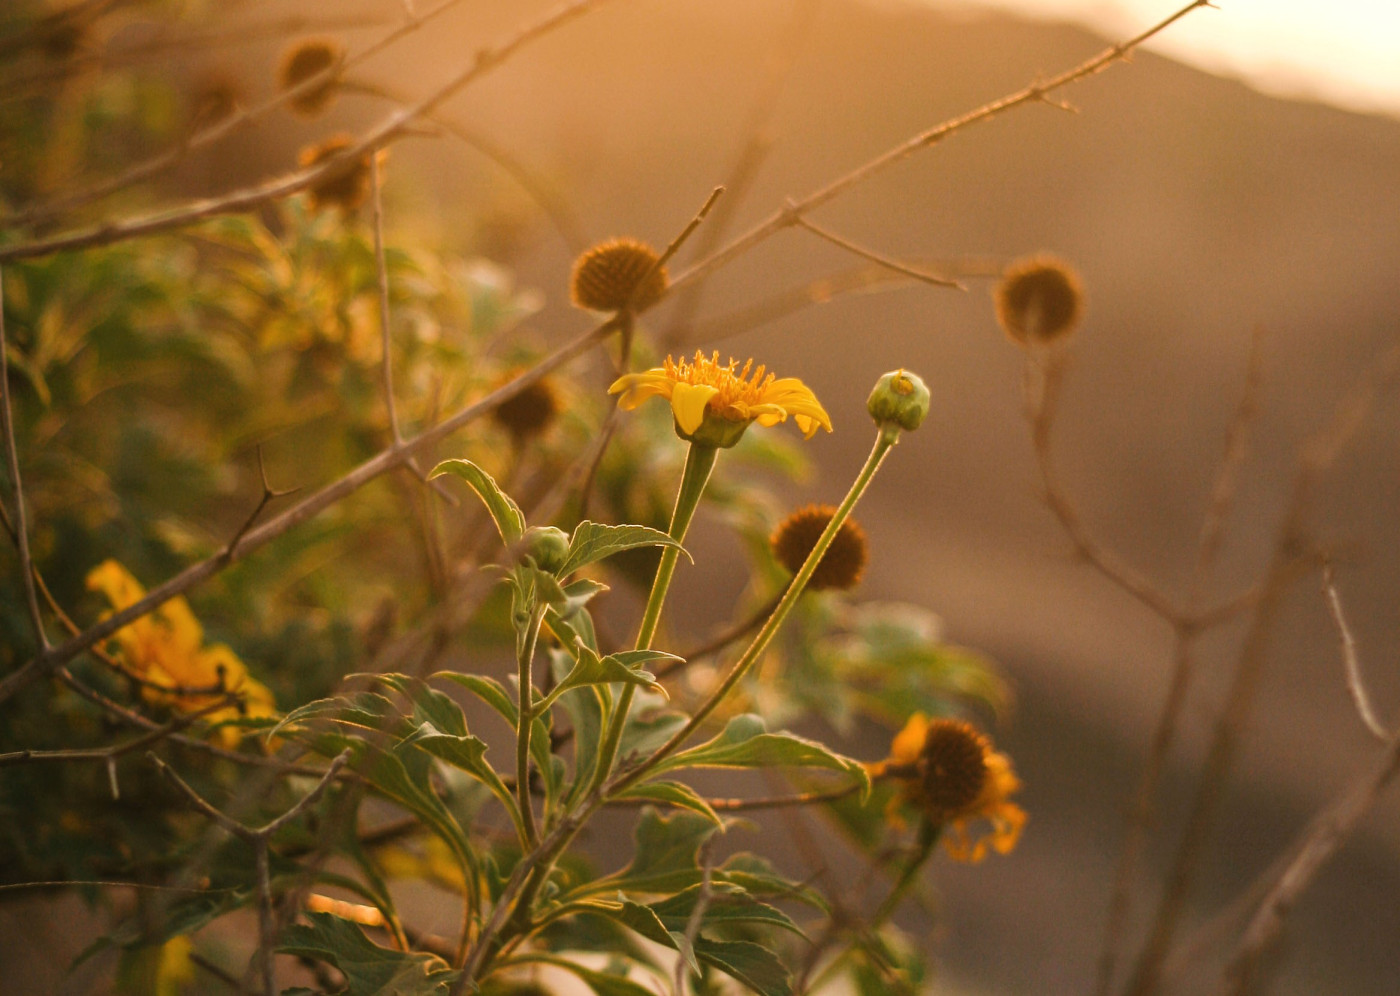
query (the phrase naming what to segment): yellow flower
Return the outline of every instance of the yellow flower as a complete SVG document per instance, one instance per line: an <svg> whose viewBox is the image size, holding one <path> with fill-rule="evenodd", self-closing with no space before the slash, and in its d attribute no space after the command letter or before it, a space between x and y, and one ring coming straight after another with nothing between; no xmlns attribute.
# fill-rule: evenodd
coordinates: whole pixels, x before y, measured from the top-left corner
<svg viewBox="0 0 1400 996"><path fill-rule="evenodd" d="M241 701L205 714L211 724L243 716L261 718L276 715L275 701L269 689L249 676L244 664L228 646L221 644L205 646L202 628L183 597L176 597L117 631L112 638L119 648L123 667L142 682L146 699L189 714L211 708L226 697L214 688L238 695ZM88 573L86 586L105 595L115 611L123 610L146 596L146 591L125 567L109 559ZM219 731L225 745L236 745L242 734L232 727ZM186 690L197 690L204 694L188 694Z"/></svg>
<svg viewBox="0 0 1400 996"><path fill-rule="evenodd" d="M989 740L965 722L949 719L931 719L916 712L893 740L889 759L871 766L872 775L895 777L906 781L896 802L910 802L943 827L942 842L952 859L973 864L985 858L989 846L1004 855L1014 849L1026 821L1026 813L1008 798L1022 787L1007 756L993 750ZM975 821L983 821L987 827L979 833L972 828Z"/></svg>
<svg viewBox="0 0 1400 996"><path fill-rule="evenodd" d="M664 366L620 377L609 387L609 394L619 394L619 407L631 411L653 396L664 396L670 401L678 433L682 438L709 445L727 447L735 444L747 426L755 420L767 427L793 417L806 438L811 438L819 427L831 432L831 420L811 390L797 378L776 378L761 365L755 371L751 359L739 370L737 359L721 365L717 351L708 359L697 351L693 362L666 357Z"/></svg>

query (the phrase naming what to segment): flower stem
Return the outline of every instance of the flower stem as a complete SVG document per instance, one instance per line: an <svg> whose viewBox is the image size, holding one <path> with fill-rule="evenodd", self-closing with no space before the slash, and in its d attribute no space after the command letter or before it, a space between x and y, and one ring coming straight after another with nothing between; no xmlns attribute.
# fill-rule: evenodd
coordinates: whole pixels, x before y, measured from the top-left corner
<svg viewBox="0 0 1400 996"><path fill-rule="evenodd" d="M691 442L687 456L668 534L679 543L683 541L716 461L718 449ZM649 649L656 633L667 593L681 552L678 547L664 547L654 582L644 611L635 646L639 650ZM590 788L595 789L602 785L611 773L627 718L637 686L628 683L623 689L600 746L598 761Z"/></svg>
<svg viewBox="0 0 1400 996"><path fill-rule="evenodd" d="M611 795L637 782L654 766L679 748L762 656L794 606L839 530L870 483L888 452L898 440L899 430L886 423L881 429L867 461L809 555L774 610L730 673L691 717L686 724L641 765L621 776L606 789L605 795Z"/></svg>
<svg viewBox="0 0 1400 996"><path fill-rule="evenodd" d="M536 608L531 613L526 629L518 634L517 645L519 692L517 751L517 794L526 842L531 848L539 844L539 838L530 793L529 763L532 727L535 716L532 670L532 662L544 613L544 608Z"/></svg>

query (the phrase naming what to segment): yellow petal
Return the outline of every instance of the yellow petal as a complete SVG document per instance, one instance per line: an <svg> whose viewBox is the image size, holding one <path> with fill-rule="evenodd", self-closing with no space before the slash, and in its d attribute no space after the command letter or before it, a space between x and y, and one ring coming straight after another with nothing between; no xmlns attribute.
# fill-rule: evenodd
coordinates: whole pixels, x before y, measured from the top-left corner
<svg viewBox="0 0 1400 996"><path fill-rule="evenodd" d="M145 590L129 571L115 559L109 559L91 570L86 579L86 586L91 590L100 592L107 597L113 608L119 611L138 601L146 594Z"/></svg>
<svg viewBox="0 0 1400 996"><path fill-rule="evenodd" d="M917 712L910 717L905 726L893 739L890 752L891 760L903 764L911 764L918 760L926 739L929 721L925 713Z"/></svg>
<svg viewBox="0 0 1400 996"><path fill-rule="evenodd" d="M809 439L819 426L829 432L833 430L829 416L810 389L797 378L782 378L772 382L763 391L763 402L780 406L796 418L798 425Z"/></svg>
<svg viewBox="0 0 1400 996"><path fill-rule="evenodd" d="M700 426L703 421L706 407L711 398L719 393L717 388L707 385L694 385L682 383L675 383L671 393L671 406L678 426L687 434L694 433Z"/></svg>
<svg viewBox="0 0 1400 996"><path fill-rule="evenodd" d="M608 390L609 394L621 394L618 403L623 410L632 410L649 398L660 395L670 397L673 381L666 374L664 368L653 368L646 371L624 375L615 380Z"/></svg>

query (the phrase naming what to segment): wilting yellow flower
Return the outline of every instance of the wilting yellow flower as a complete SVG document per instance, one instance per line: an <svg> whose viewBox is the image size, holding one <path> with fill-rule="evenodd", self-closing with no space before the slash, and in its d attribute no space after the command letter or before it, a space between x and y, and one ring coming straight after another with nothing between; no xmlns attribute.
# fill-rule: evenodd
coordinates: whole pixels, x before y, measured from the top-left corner
<svg viewBox="0 0 1400 996"><path fill-rule="evenodd" d="M112 638L120 649L122 666L145 683L143 693L147 699L190 714L212 707L227 696L214 691L187 695L184 690L224 689L242 700L207 713L205 718L212 723L244 716L261 718L275 715L275 701L270 691L248 675L245 665L226 644L205 646L203 630L183 597L176 597L117 631ZM125 567L109 559L88 573L86 586L105 595L115 611L123 610L146 596L146 591ZM219 731L225 743L234 746L243 735L232 727Z"/></svg>
<svg viewBox="0 0 1400 996"><path fill-rule="evenodd" d="M1026 821L1026 813L1008 798L1022 787L1007 756L993 750L989 740L965 722L949 719L932 719L916 712L892 741L890 759L870 767L872 774L899 778L905 782L896 801L912 803L943 828L942 841L950 857L961 862L976 863L984 859L989 846L1004 855L1014 849ZM976 833L973 828L974 821L984 821L986 829Z"/></svg>
<svg viewBox="0 0 1400 996"><path fill-rule="evenodd" d="M709 359L697 351L693 362L667 357L663 366L619 377L609 388L609 394L619 394L619 407L631 411L653 396L665 396L670 402L677 429L682 438L708 445L726 447L734 445L753 420L764 426L776 425L791 416L808 439L820 428L832 431L831 420L811 390L797 378L776 378L761 365L755 370L751 359L739 370L737 359L721 365L716 351Z"/></svg>

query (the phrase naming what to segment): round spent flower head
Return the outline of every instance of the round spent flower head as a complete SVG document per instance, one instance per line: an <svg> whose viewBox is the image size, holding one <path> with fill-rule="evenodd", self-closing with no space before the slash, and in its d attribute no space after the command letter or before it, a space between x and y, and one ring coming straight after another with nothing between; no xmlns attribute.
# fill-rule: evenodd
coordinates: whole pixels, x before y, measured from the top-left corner
<svg viewBox="0 0 1400 996"><path fill-rule="evenodd" d="M289 90L337 65L345 55L341 44L331 39L303 39L285 52L278 70L279 89ZM328 76L323 82L292 98L288 104L294 111L306 117L315 117L327 109L335 98L336 79Z"/></svg>
<svg viewBox="0 0 1400 996"><path fill-rule="evenodd" d="M638 310L643 310L658 301L666 290L668 278L665 266L656 267L659 257L655 250L643 242L629 238L618 238L596 245L579 256L574 265L570 283L571 299L577 307L600 312L616 312L629 305Z"/></svg>
<svg viewBox="0 0 1400 996"><path fill-rule="evenodd" d="M983 859L989 847L1005 855L1017 844L1027 816L1009 797L1022 787L1007 756L994 750L987 738L961 719L931 718L916 712L893 740L889 759L871 766L872 775L899 778L903 784L892 805L909 804L923 812L927 819L942 826L942 843L952 859L973 864ZM986 824L986 829L973 830L976 820Z"/></svg>
<svg viewBox="0 0 1400 996"><path fill-rule="evenodd" d="M493 421L508 432L518 442L540 435L556 420L562 409L562 404L558 390L551 378L545 377L534 382L496 407L491 414Z"/></svg>
<svg viewBox="0 0 1400 996"><path fill-rule="evenodd" d="M994 292L997 319L1011 340L1023 346L1033 343L1046 344L1067 336L1077 328L1083 316L1084 295L1079 277L1070 265L1055 256L1039 255L1015 261L1006 271Z"/></svg>
<svg viewBox="0 0 1400 996"><path fill-rule="evenodd" d="M768 427L793 417L806 438L811 438L819 427L832 432L831 420L811 390L797 378L776 378L761 365L754 369L752 358L740 369L735 358L721 365L717 351L707 358L697 351L693 361L666 359L664 366L621 376L610 386L608 394L619 394L619 408L632 410L651 397L662 396L670 401L678 436L697 444L721 448L733 447L753 421Z"/></svg>
<svg viewBox="0 0 1400 996"><path fill-rule="evenodd" d="M318 211L330 207L339 208L343 214L353 213L365 204L371 190L371 163L368 153L360 157L340 165L312 184L306 191L311 208ZM339 133L313 146L305 147L299 154L298 162L303 169L313 167L325 162L351 146L355 140L349 134Z"/></svg>
<svg viewBox="0 0 1400 996"><path fill-rule="evenodd" d="M873 419L882 426L895 425L904 430L911 431L918 428L930 408L930 392L920 376L901 369L886 373L880 378L868 399L867 409Z"/></svg>
<svg viewBox="0 0 1400 996"><path fill-rule="evenodd" d="M867 560L867 542L865 532L853 518L848 517L841 525L831 543L808 582L808 588L849 590L860 582ZM836 512L834 506L810 504L793 512L780 523L770 539L770 545L777 560L792 574L797 574Z"/></svg>

